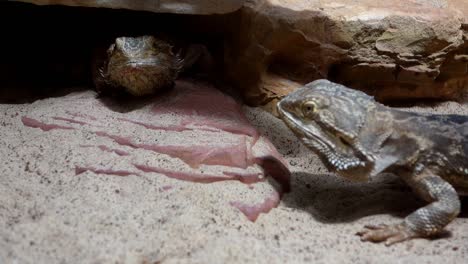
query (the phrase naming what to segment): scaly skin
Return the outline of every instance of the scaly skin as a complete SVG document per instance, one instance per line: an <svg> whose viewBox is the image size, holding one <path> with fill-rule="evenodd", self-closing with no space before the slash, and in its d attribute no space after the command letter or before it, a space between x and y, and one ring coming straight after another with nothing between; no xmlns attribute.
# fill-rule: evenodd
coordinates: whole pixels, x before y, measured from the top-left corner
<svg viewBox="0 0 468 264"><path fill-rule="evenodd" d="M365 230L357 233L363 241L384 242L388 245L419 237L430 237L441 232L460 212L460 204L459 195L468 195L468 117L459 115L435 115L407 112L384 106L366 94L326 80L317 80L293 92L281 100L277 106L281 118L303 143L317 153L329 170L349 179L359 181L364 181L380 173L394 173L403 179L428 205L417 210L405 218L403 222L397 225L366 226Z"/></svg>
<svg viewBox="0 0 468 264"><path fill-rule="evenodd" d="M163 88L172 86L183 66L184 62L178 55L173 53L172 48L169 44L152 36L141 36L139 37L119 37L115 41L108 49L104 59L99 64L94 67L93 78L96 88L100 92L104 93L117 94L125 92L135 96L141 96L151 94Z"/></svg>

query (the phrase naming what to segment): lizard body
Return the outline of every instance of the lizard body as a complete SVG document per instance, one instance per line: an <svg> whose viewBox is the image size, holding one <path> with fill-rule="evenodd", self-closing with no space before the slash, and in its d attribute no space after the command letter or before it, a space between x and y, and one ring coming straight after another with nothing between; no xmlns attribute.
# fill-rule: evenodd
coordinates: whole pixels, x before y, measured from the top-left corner
<svg viewBox="0 0 468 264"><path fill-rule="evenodd" d="M429 203L406 217L402 223L395 225L366 226L365 230L358 233L362 240L377 242L386 241L387 245L419 237L429 237L441 232L460 212L460 204L459 195L468 195L468 117L459 115L438 115L409 112L385 106L377 102L369 95L326 80L318 80L308 84L284 97L277 106L281 118L306 146L316 152L329 170L349 179L359 181L364 181L380 173L394 173L404 180L420 197Z"/></svg>

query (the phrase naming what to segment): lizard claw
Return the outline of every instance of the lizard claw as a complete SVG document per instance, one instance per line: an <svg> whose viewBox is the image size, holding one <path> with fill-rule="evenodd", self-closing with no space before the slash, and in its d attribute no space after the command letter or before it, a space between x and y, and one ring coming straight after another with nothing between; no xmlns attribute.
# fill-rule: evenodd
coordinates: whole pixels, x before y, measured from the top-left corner
<svg viewBox="0 0 468 264"><path fill-rule="evenodd" d="M416 234L408 228L405 224L391 225L379 224L381 225L365 225L366 230L355 233L361 237L361 241L381 242L385 241L385 245L388 246L416 237Z"/></svg>

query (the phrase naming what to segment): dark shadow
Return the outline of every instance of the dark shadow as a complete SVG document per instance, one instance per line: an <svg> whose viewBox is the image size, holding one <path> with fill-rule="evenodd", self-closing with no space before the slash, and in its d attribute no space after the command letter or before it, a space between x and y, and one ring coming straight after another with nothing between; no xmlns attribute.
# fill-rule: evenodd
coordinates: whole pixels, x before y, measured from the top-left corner
<svg viewBox="0 0 468 264"><path fill-rule="evenodd" d="M468 218L468 196L461 196L461 211L459 217L462 218Z"/></svg>
<svg viewBox="0 0 468 264"><path fill-rule="evenodd" d="M97 95L98 100L106 107L110 110L115 112L124 113L132 112L132 111L143 108L153 103L156 99L164 94L168 91L166 90L155 94L146 96L136 97L124 92L117 94L110 95L106 94Z"/></svg>
<svg viewBox="0 0 468 264"><path fill-rule="evenodd" d="M215 61L222 61L224 50L224 40L226 21L230 19L230 15L189 15L135 11L120 9L74 7L55 5L40 6L27 3L0 1L0 23L7 25L15 25L15 27L7 26L2 28L2 40L0 43L0 103L25 103L53 96L58 91L58 96L69 93L62 87L73 86L88 86L93 87L91 66L96 52L102 49L106 50L116 37L125 36L154 35L170 42L174 47L174 51L184 50L188 44L194 43L206 46ZM103 101L112 109L119 111L127 111L145 104L145 100L129 100L127 95L124 99L103 97ZM192 76L207 65L195 63L193 69L184 73ZM222 72L222 62L207 68L218 74ZM35 23L21 23L25 16L29 18ZM121 107L113 106L120 101L126 104Z"/></svg>
<svg viewBox="0 0 468 264"><path fill-rule="evenodd" d="M284 203L290 207L306 211L313 215L318 221L328 223L351 222L366 216L380 214L389 214L403 218L411 212L424 205L423 201L419 200L413 193L411 189L393 175L384 175L380 176L374 181L366 183L354 183L341 178L332 174L310 174L301 172L292 174L292 191L284 196Z"/></svg>
<svg viewBox="0 0 468 264"><path fill-rule="evenodd" d="M437 99L425 98L421 99L409 98L411 99L403 100L388 100L384 102L380 102L383 104L390 107L401 108L408 108L416 106L423 108L433 108L437 107L441 104L445 103L449 100L443 99ZM458 98L452 99L449 101L457 102L455 103L462 104L468 101L468 99L464 98L465 97L462 97Z"/></svg>
<svg viewBox="0 0 468 264"><path fill-rule="evenodd" d="M436 234L431 237L427 238L428 239L434 241L442 239L446 239L452 237L453 237L453 236L452 232L449 231L444 229L440 233Z"/></svg>
<svg viewBox="0 0 468 264"><path fill-rule="evenodd" d="M312 174L301 172L292 174L292 191L286 194L283 199L286 206L309 212L316 220L326 223L332 223L351 222L367 216L381 214L388 214L398 217L402 219L412 212L427 204L418 198L409 187L396 176L388 174L380 175L373 181L364 183L354 183L333 174ZM459 217L464 218L468 218L468 197L461 197L462 207ZM441 233L437 238L442 238L450 234Z"/></svg>
<svg viewBox="0 0 468 264"><path fill-rule="evenodd" d="M165 98L169 98L173 95L170 94L174 91L174 86L168 86L150 95L138 96L134 96L123 90L118 91L111 93L102 93L97 95L98 100L103 103L103 105L112 111L122 113L132 112L132 111L143 108L151 104L155 103L155 101L164 102ZM177 79L187 81L201 85L210 85L209 82L202 79L192 78L185 77ZM220 89L224 87L219 87L221 92L227 92L222 89Z"/></svg>
<svg viewBox="0 0 468 264"><path fill-rule="evenodd" d="M36 85L38 86L33 86L17 84L7 85L9 84L2 84L0 88L0 104L21 104L32 103L36 101L49 98L62 97L75 92L80 92L85 91L91 89L90 87L82 86L62 87L46 86Z"/></svg>

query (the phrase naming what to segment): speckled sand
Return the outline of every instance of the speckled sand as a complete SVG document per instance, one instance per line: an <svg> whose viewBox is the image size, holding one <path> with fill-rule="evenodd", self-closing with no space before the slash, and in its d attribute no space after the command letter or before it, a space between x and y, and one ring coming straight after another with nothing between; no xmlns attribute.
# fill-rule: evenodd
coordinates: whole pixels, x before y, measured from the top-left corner
<svg viewBox="0 0 468 264"><path fill-rule="evenodd" d="M284 195L279 206L251 221L228 202L236 200L252 203L261 202L269 198L274 189L269 181L257 183L251 187L237 181L225 181L203 184L174 179L155 173L121 176L98 174L88 171L75 176L75 164L93 164L129 172L135 171L130 162L149 162L161 166L182 166L176 161L163 156L155 158L144 151L132 150L134 155L124 156L94 147L77 147L84 144L95 145L99 142L121 151L130 151L111 141L80 130L53 130L46 132L39 129L23 126L21 116L33 116L43 120L70 110L111 122L115 117L112 111L95 111L93 91L82 91L55 98L39 100L31 104L6 104L0 105L0 251L0 263L397 263L466 263L468 256L468 224L466 198L462 215L446 228L452 234L433 241L420 239L389 247L380 244L362 243L355 234L364 224L396 223L421 204L409 190L387 175L364 184L350 183L327 172L315 155L302 146L282 122L262 109L243 107L252 124L270 139L289 163L292 173L292 191ZM450 102L431 107L412 108L417 110L468 114L468 106ZM133 126L119 124L115 131L130 133L141 133L156 140L162 134L142 132ZM129 116L137 113L128 112Z"/></svg>

